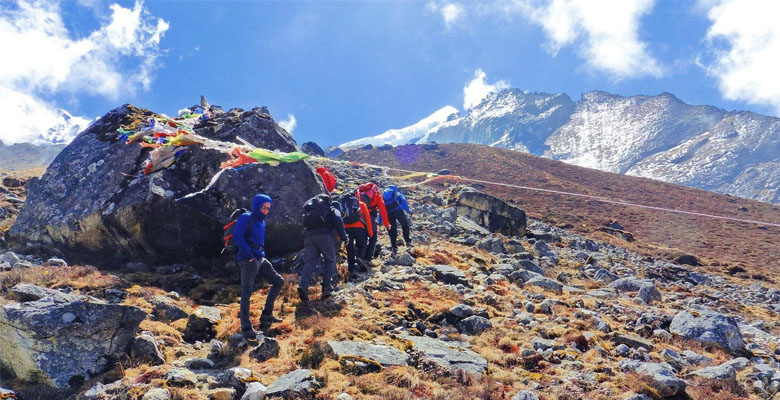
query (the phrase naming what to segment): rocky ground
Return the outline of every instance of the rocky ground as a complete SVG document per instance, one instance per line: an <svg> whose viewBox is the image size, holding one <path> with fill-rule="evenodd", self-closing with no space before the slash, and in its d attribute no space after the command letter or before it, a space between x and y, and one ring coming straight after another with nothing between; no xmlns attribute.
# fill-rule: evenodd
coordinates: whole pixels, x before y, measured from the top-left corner
<svg viewBox="0 0 780 400"><path fill-rule="evenodd" d="M312 288L310 307L300 305L296 293L295 262L274 261L287 269L286 284L276 304L276 314L283 319L256 342L248 342L238 335L237 271L230 271L215 304L201 306L198 287L208 284L210 277L197 277L183 264L156 266L133 262L111 273L84 266L68 266L64 260L43 260L6 251L2 256L0 325L14 328L0 334L0 360L5 365L0 384L0 398L54 398L47 387L69 388L71 397L90 399L258 399L266 397L340 399L654 399L771 399L780 387L778 336L780 332L780 290L761 284L745 285L727 275L719 276L637 253L530 219L526 237L498 235L460 214L455 206L459 194L473 190L465 185L438 185L405 187L413 212L413 248L404 248L395 259L384 249L375 268L358 282L348 283L331 300L318 300L319 288ZM335 162L328 164L345 190L367 181L404 184L376 169ZM153 275L190 282L180 293L169 291L163 282L139 278ZM9 355L32 372L26 378L9 376ZM253 319L258 318L268 288L264 285L252 298ZM63 326L78 327L68 340L54 340ZM36 355L43 349L62 358L43 362ZM382 230L380 242L387 249L387 234Z"/></svg>

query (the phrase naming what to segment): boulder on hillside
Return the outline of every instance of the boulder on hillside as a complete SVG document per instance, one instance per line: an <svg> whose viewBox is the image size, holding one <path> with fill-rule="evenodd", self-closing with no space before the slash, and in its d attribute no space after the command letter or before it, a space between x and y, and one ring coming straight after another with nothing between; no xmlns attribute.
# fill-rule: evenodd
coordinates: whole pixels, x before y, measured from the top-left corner
<svg viewBox="0 0 780 400"><path fill-rule="evenodd" d="M499 233L509 236L523 236L526 234L527 220L525 211L519 208L512 206L500 199L477 191L465 191L460 193L457 199L456 204L457 215L467 217L494 233Z"/></svg>
<svg viewBox="0 0 780 400"><path fill-rule="evenodd" d="M307 154L315 156L325 156L325 152L323 150L317 143L313 142L309 141L311 142L306 142L301 145L301 151L302 151Z"/></svg>
<svg viewBox="0 0 780 400"><path fill-rule="evenodd" d="M716 312L704 310L693 310L689 311L681 311L673 318L669 330L670 332L683 338L695 340L708 345L718 346L734 353L740 352L744 350L745 344L738 325L736 321L731 317Z"/></svg>
<svg viewBox="0 0 780 400"><path fill-rule="evenodd" d="M33 382L41 386L64 391L79 388L83 382L107 370L119 356L128 352L139 325L146 316L145 312L135 307L74 298L47 297L34 301L8 304L0 308L0 368L21 380Z"/></svg>
<svg viewBox="0 0 780 400"><path fill-rule="evenodd" d="M56 252L75 262L87 262L105 265L123 261L144 261L158 264L180 262L202 256L216 256L222 248L222 226L237 207L250 207L253 196L262 190L276 200L268 217L266 248L270 256L299 250L303 244L300 206L309 198L325 190L312 168L305 162L282 163L277 166L252 164L244 168L224 170L209 191L203 191L229 156L221 151L196 146L183 146L187 151L170 167L137 178L150 150L137 144L126 145L117 131L120 126L131 127L154 116L151 111L125 104L109 112L76 137L54 160L40 179L29 182L27 199L13 226L6 236L11 245L29 252ZM246 111L234 109L197 124L194 129L198 135L219 141L236 143L239 137L260 148L289 152L298 150L295 141L269 115L266 107Z"/></svg>

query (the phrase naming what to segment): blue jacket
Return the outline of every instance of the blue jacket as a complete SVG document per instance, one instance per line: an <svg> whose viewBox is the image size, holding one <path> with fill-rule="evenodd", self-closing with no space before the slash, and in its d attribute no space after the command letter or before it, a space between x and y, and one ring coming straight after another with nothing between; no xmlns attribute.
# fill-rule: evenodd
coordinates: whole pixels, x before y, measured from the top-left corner
<svg viewBox="0 0 780 400"><path fill-rule="evenodd" d="M397 186L392 185L383 190L383 199L385 203L388 213L401 209L411 214L411 212L407 200L403 194L399 190ZM392 203L394 196L398 204L393 207L389 206Z"/></svg>
<svg viewBox="0 0 780 400"><path fill-rule="evenodd" d="M234 234L233 239L237 248L237 260L245 260L253 258L261 258L265 257L264 247L265 239L266 215L260 211L264 203L272 203L272 199L267 195L263 194L259 194L254 197L252 204L252 211L245 213L238 217L234 230Z"/></svg>

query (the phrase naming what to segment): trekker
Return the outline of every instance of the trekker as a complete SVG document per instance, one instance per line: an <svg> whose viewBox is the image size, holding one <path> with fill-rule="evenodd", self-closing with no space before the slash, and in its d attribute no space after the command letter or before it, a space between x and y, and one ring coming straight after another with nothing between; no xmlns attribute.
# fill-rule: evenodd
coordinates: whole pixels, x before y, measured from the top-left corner
<svg viewBox="0 0 780 400"><path fill-rule="evenodd" d="M345 229L349 238L346 244L348 261L349 279L355 281L358 277L359 262L361 268L368 271L367 262L363 259L368 243L368 238L374 236L372 224L368 223L371 217L366 204L360 200L358 196L354 193L346 193L338 200L341 204L343 218Z"/></svg>
<svg viewBox="0 0 780 400"><path fill-rule="evenodd" d="M411 216L411 212L406 198L399 190L397 186L391 185L383 190L383 200L385 204L390 224L390 228L389 233L391 245L391 251L394 258L397 254L397 244L396 240L398 235L398 226L400 222L403 233L403 237L407 248L411 248L411 243L409 223L405 212Z"/></svg>
<svg viewBox="0 0 780 400"><path fill-rule="evenodd" d="M366 205L370 214L370 223L375 236L370 237L366 250L363 256L364 260L371 261L374 257L375 248L378 238L378 233L376 217L380 214L384 225L386 229L390 229L389 221L385 205L382 197L377 186L372 181L359 187L360 198Z"/></svg>
<svg viewBox="0 0 780 400"><path fill-rule="evenodd" d="M336 185L336 181L335 177L327 168L323 167L316 167L316 171L322 179L325 186L328 192L331 193L335 190Z"/></svg>
<svg viewBox="0 0 780 400"><path fill-rule="evenodd" d="M304 205L303 221L304 227L304 264L299 285L297 290L302 303L308 303L308 289L316 266L319 262L319 257L323 256L322 300L330 297L337 289L334 284L336 275L336 256L334 231L338 234L339 240L344 242L348 239L340 213L332 207L330 198L328 194L320 194L308 200Z"/></svg>
<svg viewBox="0 0 780 400"><path fill-rule="evenodd" d="M259 319L260 323L282 322L273 316L273 309L275 300L281 290L284 283L283 277L274 269L272 264L266 259L264 250L266 219L273 200L266 194L259 194L254 197L252 204L252 211L245 213L238 217L234 230L233 237L237 250L237 261L241 271L241 295L239 316L240 318L242 335L250 340L256 338L258 332L253 329L250 319L250 298L253 292L256 275L260 273L261 277L272 285L268 293L263 311Z"/></svg>

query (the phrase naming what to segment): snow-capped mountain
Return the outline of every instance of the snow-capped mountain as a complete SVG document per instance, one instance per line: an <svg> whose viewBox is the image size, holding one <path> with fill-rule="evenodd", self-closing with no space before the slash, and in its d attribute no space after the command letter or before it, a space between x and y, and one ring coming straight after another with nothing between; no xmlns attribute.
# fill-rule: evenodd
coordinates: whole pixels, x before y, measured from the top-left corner
<svg viewBox="0 0 780 400"><path fill-rule="evenodd" d="M56 118L53 124L44 132L40 132L37 139L31 142L38 145L45 144L67 144L89 125L92 122L82 117L75 117L63 109L58 109L56 113Z"/></svg>
<svg viewBox="0 0 780 400"><path fill-rule="evenodd" d="M598 91L587 93L575 104L566 94L528 93L514 88L488 95L481 103L463 115L432 126L415 142L420 143L429 141L478 143L527 152L581 166L645 177L773 203L780 203L780 119L747 112L730 112L710 106L697 106L686 104L667 92L657 96L639 96L625 97Z"/></svg>
<svg viewBox="0 0 780 400"><path fill-rule="evenodd" d="M567 122L575 107L575 103L565 94L552 95L543 93L527 93L514 88L487 95L477 106L469 110L466 116L432 127L419 142L433 141L442 143L451 142L462 142L483 144L520 151L538 154L543 151L545 141L554 131Z"/></svg>
<svg viewBox="0 0 780 400"><path fill-rule="evenodd" d="M369 144L374 145L383 145L385 144L398 145L413 143L425 135L432 127L436 126L458 117L458 110L451 106L445 106L427 117L412 125L401 129L391 129L379 135L360 139L342 144L338 147L346 148L365 145Z"/></svg>

